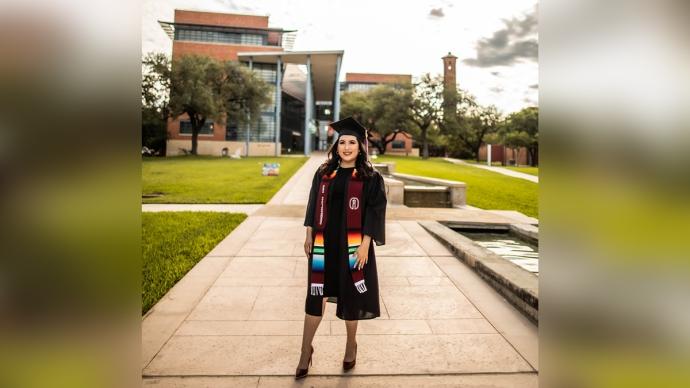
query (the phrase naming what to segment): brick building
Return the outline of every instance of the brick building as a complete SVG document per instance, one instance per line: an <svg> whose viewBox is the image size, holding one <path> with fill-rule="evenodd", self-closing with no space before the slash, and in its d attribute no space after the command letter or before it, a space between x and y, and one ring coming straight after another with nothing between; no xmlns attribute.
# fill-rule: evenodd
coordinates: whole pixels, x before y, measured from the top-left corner
<svg viewBox="0 0 690 388"><path fill-rule="evenodd" d="M198 153L209 155L233 154L237 152L242 155L279 155L283 153L301 153L308 154L314 149L320 149L326 145L325 139L327 123L339 119L339 104L338 81L343 51L284 51L284 42L291 31L269 27L269 16L243 15L179 10L175 10L174 22L158 22L172 40L172 58L176 59L187 54L206 55L219 60L237 61L257 72L260 77L272 86L272 102L264 108L256 125L239 128L231 118L208 121L198 137ZM186 114L168 121L167 155L179 155L191 148L191 125Z"/></svg>
<svg viewBox="0 0 690 388"><path fill-rule="evenodd" d="M503 165L530 165L531 162L527 148L521 147L514 151L512 148L501 145L492 145L491 150L491 159L492 163L499 162ZM488 148L486 144L481 144L478 154L478 160L486 162L487 160L487 152ZM534 163L537 163L536 159Z"/></svg>
<svg viewBox="0 0 690 388"><path fill-rule="evenodd" d="M387 144L386 149L386 154L389 155L414 156L419 156L419 152L420 152L418 147L412 147L415 145L413 137L409 133L405 132L401 132L396 136L394 140ZM390 134L387 136L387 140L392 138L394 134Z"/></svg>
<svg viewBox="0 0 690 388"><path fill-rule="evenodd" d="M346 73L346 78L345 82L341 83L341 91L345 92L352 91L367 91L378 85L385 84L411 84L411 75L401 74L387 74L365 73Z"/></svg>

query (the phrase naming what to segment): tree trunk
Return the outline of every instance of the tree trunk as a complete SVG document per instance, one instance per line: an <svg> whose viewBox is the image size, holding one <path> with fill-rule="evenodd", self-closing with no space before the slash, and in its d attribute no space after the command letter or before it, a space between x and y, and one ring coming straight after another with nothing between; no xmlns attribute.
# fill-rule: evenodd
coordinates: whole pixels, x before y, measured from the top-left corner
<svg viewBox="0 0 690 388"><path fill-rule="evenodd" d="M195 114L188 114L190 118L190 120L192 127L192 134L191 143L192 141L191 150L191 154L196 156L197 152L197 145L199 128L198 127L198 122Z"/></svg>
<svg viewBox="0 0 690 388"><path fill-rule="evenodd" d="M192 133L192 139L191 154L193 155L197 155L197 151L198 135L199 131L198 130L193 128Z"/></svg>
<svg viewBox="0 0 690 388"><path fill-rule="evenodd" d="M169 137L168 130L168 119L170 115L170 111L166 103L165 107L161 109L161 116L163 128L164 134L165 132L164 138L162 143L162 147L160 151L160 155L165 156L167 155L167 141Z"/></svg>
<svg viewBox="0 0 690 388"><path fill-rule="evenodd" d="M199 133L201 129L205 123L206 119L204 118L198 118L194 115L190 115L190 121L192 125L192 142L191 155L197 155L198 137Z"/></svg>
<svg viewBox="0 0 690 388"><path fill-rule="evenodd" d="M422 129L423 152L423 159L428 159L429 157L428 142L427 135L428 127Z"/></svg>
<svg viewBox="0 0 690 388"><path fill-rule="evenodd" d="M370 139L369 138L369 143L374 146L376 147L379 152L379 155L384 155L385 153L385 146L381 144L383 143L380 141L373 141Z"/></svg>
<svg viewBox="0 0 690 388"><path fill-rule="evenodd" d="M533 147L528 148L528 149L530 157L530 166L534 167L537 165L536 160L536 153L537 149L534 147Z"/></svg>
<svg viewBox="0 0 690 388"><path fill-rule="evenodd" d="M385 140L385 137L382 137L381 143L382 145L382 150L381 154L383 154L388 144L392 142L397 138L398 134L400 134L403 132L399 130L397 130L393 132L393 135L390 140Z"/></svg>

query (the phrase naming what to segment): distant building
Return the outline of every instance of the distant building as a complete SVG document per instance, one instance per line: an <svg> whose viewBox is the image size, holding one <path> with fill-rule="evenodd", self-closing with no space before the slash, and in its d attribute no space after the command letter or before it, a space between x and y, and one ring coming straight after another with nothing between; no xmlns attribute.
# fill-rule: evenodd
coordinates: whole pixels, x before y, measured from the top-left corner
<svg viewBox="0 0 690 388"><path fill-rule="evenodd" d="M525 147L520 147L517 149L517 153L511 148L501 145L492 145L491 150L491 157L492 163L499 162L503 165L529 165L530 163L528 151ZM481 144L478 155L478 161L487 161L487 144Z"/></svg>
<svg viewBox="0 0 690 388"><path fill-rule="evenodd" d="M159 21L160 25L173 41L172 56L174 60L186 54L206 55L219 60L238 61L256 72L261 78L272 86L272 101L261 114L256 125L249 127L239 127L233 117L207 122L198 137L198 153L209 155L235 154L248 155L279 155L283 153L301 153L308 154L315 149L324 149L327 123L339 119L339 75L343 51L284 51L284 45L290 46L294 38L289 31L278 28L269 28L269 16L264 16L176 10L173 22ZM191 125L186 114L168 121L167 155L179 155L191 148ZM300 70L301 65L306 71Z"/></svg>
<svg viewBox="0 0 690 388"><path fill-rule="evenodd" d="M419 156L419 147L414 147L413 149L414 141L413 136L406 132L402 132L397 134L397 135L393 141L387 144L386 151L387 156L388 155ZM394 134L390 134L387 136L387 140L392 138Z"/></svg>
<svg viewBox="0 0 690 388"><path fill-rule="evenodd" d="M358 91L367 91L378 85L385 84L411 84L411 75L403 74L387 74L365 73L346 73L346 78L345 82L341 83L341 92Z"/></svg>

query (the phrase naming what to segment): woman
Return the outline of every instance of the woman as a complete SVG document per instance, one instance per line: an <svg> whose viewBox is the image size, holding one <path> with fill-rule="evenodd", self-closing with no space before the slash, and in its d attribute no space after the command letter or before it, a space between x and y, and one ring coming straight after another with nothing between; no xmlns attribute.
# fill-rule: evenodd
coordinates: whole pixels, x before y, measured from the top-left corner
<svg viewBox="0 0 690 388"><path fill-rule="evenodd" d="M368 162L365 144L365 129L352 117L330 124L339 134L337 142L329 149L327 161L319 167L313 178L304 224L307 228L304 248L308 258L309 270L301 357L296 372L296 379L307 375L313 351L312 340L325 311L326 302L337 303L336 314L340 319L345 320L347 335L343 367L346 372L355 366L357 349L356 336L358 320L380 317L378 282L373 242L377 245L385 245L385 212L387 203L383 178Z"/></svg>

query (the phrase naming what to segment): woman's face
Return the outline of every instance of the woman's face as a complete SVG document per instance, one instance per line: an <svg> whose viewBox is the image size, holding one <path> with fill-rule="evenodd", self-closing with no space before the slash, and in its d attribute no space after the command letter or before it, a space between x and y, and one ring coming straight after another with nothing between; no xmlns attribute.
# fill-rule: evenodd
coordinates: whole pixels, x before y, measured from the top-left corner
<svg viewBox="0 0 690 388"><path fill-rule="evenodd" d="M355 161L359 152L359 148L358 141L356 137L351 135L343 135L338 138L338 144L337 151L339 156L343 162L349 163Z"/></svg>

